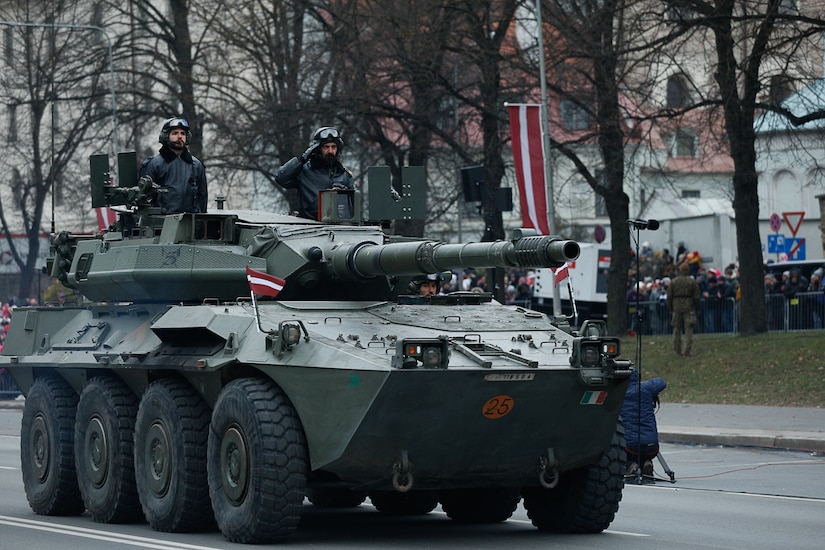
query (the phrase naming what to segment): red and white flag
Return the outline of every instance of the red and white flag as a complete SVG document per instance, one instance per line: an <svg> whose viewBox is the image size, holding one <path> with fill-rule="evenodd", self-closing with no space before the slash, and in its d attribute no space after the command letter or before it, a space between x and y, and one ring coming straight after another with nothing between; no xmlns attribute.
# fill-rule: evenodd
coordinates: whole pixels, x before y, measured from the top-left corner
<svg viewBox="0 0 825 550"><path fill-rule="evenodd" d="M252 269L248 265L246 268L247 278L251 292L256 294L274 297L276 297L283 288L286 281L278 277Z"/></svg>
<svg viewBox="0 0 825 550"><path fill-rule="evenodd" d="M554 273L554 282L557 287L564 279L569 278L569 265L566 261L563 265L553 271Z"/></svg>
<svg viewBox="0 0 825 550"><path fill-rule="evenodd" d="M524 227L535 228L540 234L549 235L549 230L546 188L544 173L544 157L540 118L541 114L540 105L526 104L507 104L508 110L515 169Z"/></svg>
<svg viewBox="0 0 825 550"><path fill-rule="evenodd" d="M98 226L100 232L105 232L111 224L115 223L117 217L115 212L111 208L107 207L101 207L95 209L97 218Z"/></svg>

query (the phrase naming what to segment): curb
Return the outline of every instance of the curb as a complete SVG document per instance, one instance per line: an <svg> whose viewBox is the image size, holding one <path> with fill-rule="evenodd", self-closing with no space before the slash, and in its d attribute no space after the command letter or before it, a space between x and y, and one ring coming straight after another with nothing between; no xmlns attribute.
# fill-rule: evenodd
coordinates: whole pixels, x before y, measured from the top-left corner
<svg viewBox="0 0 825 550"><path fill-rule="evenodd" d="M746 446L820 453L825 452L825 433L817 432L789 431L777 433L762 430L740 429L734 430L723 428L699 427L660 427L659 432L660 441L671 443L682 443L716 445L733 446Z"/></svg>

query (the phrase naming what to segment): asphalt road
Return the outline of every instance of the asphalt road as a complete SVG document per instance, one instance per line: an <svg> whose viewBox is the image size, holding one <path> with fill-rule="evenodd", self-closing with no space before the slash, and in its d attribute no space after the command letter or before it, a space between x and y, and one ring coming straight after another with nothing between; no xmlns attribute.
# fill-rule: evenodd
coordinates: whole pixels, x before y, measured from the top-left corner
<svg viewBox="0 0 825 550"><path fill-rule="evenodd" d="M348 510L321 510L307 504L298 532L280 546L314 549L408 548L525 549L556 547L629 549L678 548L821 549L825 524L825 458L819 453L771 450L755 447L665 444L661 449L668 465L675 471L676 483L661 481L651 485L626 485L618 514L609 529L600 535L558 535L537 533L521 506L510 520L500 524L475 526L457 525L437 509L426 517L389 517L378 513L368 503ZM0 549L52 550L56 548L90 550L144 548L193 550L241 548L224 540L220 533L174 534L154 532L146 524L106 525L93 523L88 517L44 517L33 514L26 501L20 476L19 431L20 411L0 409ZM666 479L661 465L656 462L656 474Z"/></svg>

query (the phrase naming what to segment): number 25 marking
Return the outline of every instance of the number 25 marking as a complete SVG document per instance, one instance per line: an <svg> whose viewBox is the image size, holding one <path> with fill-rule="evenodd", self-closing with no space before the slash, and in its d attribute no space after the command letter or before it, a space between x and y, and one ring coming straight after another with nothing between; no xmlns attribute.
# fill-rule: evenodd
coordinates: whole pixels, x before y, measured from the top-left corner
<svg viewBox="0 0 825 550"><path fill-rule="evenodd" d="M498 395L485 402L482 412L485 417L491 419L500 418L506 415L512 411L514 404L513 398L507 395Z"/></svg>

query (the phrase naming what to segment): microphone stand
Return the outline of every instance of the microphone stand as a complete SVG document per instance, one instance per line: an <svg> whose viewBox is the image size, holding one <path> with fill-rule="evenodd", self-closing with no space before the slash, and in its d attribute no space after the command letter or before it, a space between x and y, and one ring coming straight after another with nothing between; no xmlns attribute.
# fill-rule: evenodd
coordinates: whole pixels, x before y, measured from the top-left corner
<svg viewBox="0 0 825 550"><path fill-rule="evenodd" d="M642 371L641 365L642 333L644 316L640 306L640 232L643 227L640 224L629 221L630 228L636 230L635 236L636 254L635 258L636 270L635 308L636 320L636 351L637 391L637 429L636 438L637 466L635 474L635 482L638 486L643 484L643 463L641 459L641 393ZM635 237L634 236L631 230L631 237Z"/></svg>

